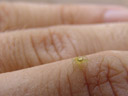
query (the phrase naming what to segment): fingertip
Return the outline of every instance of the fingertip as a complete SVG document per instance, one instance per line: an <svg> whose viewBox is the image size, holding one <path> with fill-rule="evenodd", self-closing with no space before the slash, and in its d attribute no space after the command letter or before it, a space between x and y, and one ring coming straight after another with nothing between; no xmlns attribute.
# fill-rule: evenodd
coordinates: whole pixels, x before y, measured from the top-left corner
<svg viewBox="0 0 128 96"><path fill-rule="evenodd" d="M128 21L128 10L109 10L105 12L104 17L104 22L123 22L126 21L124 22Z"/></svg>
<svg viewBox="0 0 128 96"><path fill-rule="evenodd" d="M128 8L124 6L114 5L112 5L108 6L110 5L106 6L106 10L104 12L103 18L103 22L123 22L126 21L124 22L128 21L128 17L127 19L128 15Z"/></svg>

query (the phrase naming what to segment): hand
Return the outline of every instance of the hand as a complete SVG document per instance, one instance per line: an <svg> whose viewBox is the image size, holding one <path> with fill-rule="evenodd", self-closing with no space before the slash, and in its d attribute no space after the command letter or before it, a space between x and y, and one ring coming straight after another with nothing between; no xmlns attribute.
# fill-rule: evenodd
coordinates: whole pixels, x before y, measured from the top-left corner
<svg viewBox="0 0 128 96"><path fill-rule="evenodd" d="M128 12L126 8L117 6L95 5L56 5L15 3L1 3L0 8L0 28L1 26L0 43L0 96L127 96L128 92L128 31L128 23L117 23L105 24L106 22L127 21ZM84 56L89 60L83 64L81 69L76 65L74 69L73 57L80 56ZM95 23L103 23L98 25ZM63 25L68 24L70 25ZM107 51L112 50L114 51Z"/></svg>

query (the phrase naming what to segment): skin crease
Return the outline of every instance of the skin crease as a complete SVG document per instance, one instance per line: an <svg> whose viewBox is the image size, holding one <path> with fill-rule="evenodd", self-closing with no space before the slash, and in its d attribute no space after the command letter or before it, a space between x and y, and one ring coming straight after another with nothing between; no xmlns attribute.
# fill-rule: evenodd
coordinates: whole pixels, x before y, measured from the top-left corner
<svg viewBox="0 0 128 96"><path fill-rule="evenodd" d="M124 11L128 9L123 7L118 6L94 5L56 5L20 3L4 3L0 3L0 31L1 29L0 38L0 96L127 96L128 92L128 51L128 23L95 24L98 23L103 23L107 22L105 18L106 12L113 10L123 10ZM86 55L88 62L84 63L81 69L77 66L73 67L73 57L82 55ZM122 18L121 20L126 21L128 18ZM69 24L71 25L64 25Z"/></svg>

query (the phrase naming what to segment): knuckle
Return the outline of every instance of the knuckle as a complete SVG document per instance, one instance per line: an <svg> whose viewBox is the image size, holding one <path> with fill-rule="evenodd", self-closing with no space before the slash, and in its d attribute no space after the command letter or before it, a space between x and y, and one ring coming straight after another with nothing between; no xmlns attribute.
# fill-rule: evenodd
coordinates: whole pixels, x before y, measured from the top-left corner
<svg viewBox="0 0 128 96"><path fill-rule="evenodd" d="M74 15L76 12L77 11L73 9L76 7L72 6L66 5L68 6L64 5L61 5L60 8L60 15L62 24L74 24L75 23L75 19L74 16L76 15Z"/></svg>
<svg viewBox="0 0 128 96"><path fill-rule="evenodd" d="M50 37L53 43L53 46L57 49L55 50L59 52L56 53L60 54L61 59L67 58L71 57L76 56L76 52L74 44L72 41L72 37L68 34L70 33L67 33L68 30L63 27L59 27L61 28L56 29L58 28L53 28L49 29L52 30L48 32L52 35Z"/></svg>
<svg viewBox="0 0 128 96"><path fill-rule="evenodd" d="M100 95L107 94L103 91L105 90L109 90L107 88L111 89L108 91L110 91L107 95L107 96L114 95L116 96L117 95L121 94L121 91L117 91L118 89L123 91L126 95L127 92L124 92L128 89L126 77L128 77L128 75L126 69L123 64L125 62L121 62L123 61L121 57L122 56L122 52L116 51L106 51L108 52L103 52L99 55L98 56L95 60L96 61L92 61L95 62L93 63L90 62L88 69L86 71L87 74L86 75L88 83L89 89L89 91L90 89L92 94L96 94ZM99 58L100 58L98 62L97 59ZM95 66L94 63L96 64ZM105 86L107 87L102 87ZM93 66L95 67L92 67ZM89 68L90 67L92 68ZM92 70L89 70L90 69Z"/></svg>
<svg viewBox="0 0 128 96"><path fill-rule="evenodd" d="M0 61L1 61L0 64L2 71L0 72L6 72L11 71L15 69L18 69L20 67L16 68L15 64L16 66L18 62L17 61L17 57L15 56L17 52L18 52L16 48L17 44L17 42L14 37L15 36L10 35L9 33L9 35L6 33L4 33L0 35L0 47L1 45L0 52L0 58L1 56Z"/></svg>
<svg viewBox="0 0 128 96"><path fill-rule="evenodd" d="M42 31L37 34L32 34L32 37L33 41L32 39L33 46L36 52L43 61L43 63L45 63L53 61L60 60L66 58L72 57L75 56L74 49L72 45L70 39L69 41L70 36L69 38L68 35L64 32L59 32L63 30L62 28L58 29L54 28L49 28L45 30L40 30ZM44 59L46 60L43 60Z"/></svg>
<svg viewBox="0 0 128 96"><path fill-rule="evenodd" d="M13 17L16 18L14 16L10 16L13 14L13 6L12 8L13 4L5 2L1 2L3 3L0 3L0 23L1 21L0 27L0 31L4 31L8 29L9 28L9 24L11 19L11 17L14 21Z"/></svg>

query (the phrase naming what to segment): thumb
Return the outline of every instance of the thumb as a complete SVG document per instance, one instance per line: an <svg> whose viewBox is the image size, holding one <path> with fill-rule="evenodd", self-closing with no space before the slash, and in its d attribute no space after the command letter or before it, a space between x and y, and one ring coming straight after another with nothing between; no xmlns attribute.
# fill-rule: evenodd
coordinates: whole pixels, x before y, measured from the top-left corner
<svg viewBox="0 0 128 96"><path fill-rule="evenodd" d="M128 56L127 52L124 52L113 51L109 52L104 52L95 54L88 56L87 55L88 61L89 62L84 63L84 65L82 69L76 67L74 71L74 69L72 59L56 62L52 64L48 64L22 70L8 73L4 73L0 75L0 96L50 96L48 95L55 96L127 96L128 92L128 88L127 77L128 77L127 73L128 63L127 56Z"/></svg>

